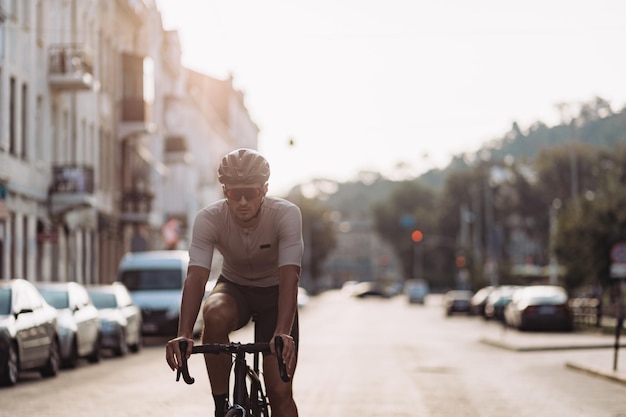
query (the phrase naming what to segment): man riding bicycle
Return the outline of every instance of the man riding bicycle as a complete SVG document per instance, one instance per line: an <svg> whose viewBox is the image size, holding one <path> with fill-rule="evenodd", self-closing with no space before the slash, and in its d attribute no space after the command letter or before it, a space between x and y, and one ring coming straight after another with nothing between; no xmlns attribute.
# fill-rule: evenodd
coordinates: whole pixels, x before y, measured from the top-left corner
<svg viewBox="0 0 626 417"><path fill-rule="evenodd" d="M271 342L272 353L274 336L280 336L284 343L282 358L286 365L289 376L293 376L297 362L298 334L297 297L303 247L301 211L297 206L284 199L267 196L270 168L265 158L254 150L242 148L227 154L222 160L218 170L218 178L222 186L225 198L207 206L196 215L189 252L190 261L183 291L177 337L166 344L166 360L172 370L177 370L181 365L183 356L190 357L193 345L193 326L201 306L204 323L201 343L229 343L229 333L246 325L253 316L255 321L255 342ZM294 417L298 414L292 391L292 383L282 381L278 371L277 360L274 354L264 356L263 369L267 392L274 415L280 417ZM228 394L231 360L230 356L205 354L205 362L215 403L215 417L223 417ZM214 249L218 249L223 257L223 268L215 286L202 305L202 301L211 266ZM186 352L180 352L179 343L182 339L188 341Z"/></svg>

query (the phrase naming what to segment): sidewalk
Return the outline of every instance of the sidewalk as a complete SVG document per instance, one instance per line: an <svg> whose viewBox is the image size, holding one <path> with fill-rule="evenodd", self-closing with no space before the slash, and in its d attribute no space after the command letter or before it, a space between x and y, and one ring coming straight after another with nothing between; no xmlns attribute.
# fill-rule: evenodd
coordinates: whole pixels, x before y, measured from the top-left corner
<svg viewBox="0 0 626 417"><path fill-rule="evenodd" d="M522 332L515 329L508 329L497 326L490 326L491 328L486 330L480 342L494 346L519 352L558 350L580 351L565 361L564 365L568 368L611 380L626 385L626 334L622 333L619 340L619 348L617 352L617 369L613 370L615 362L615 335L604 334L599 332L589 332L577 331L570 333L532 332Z"/></svg>

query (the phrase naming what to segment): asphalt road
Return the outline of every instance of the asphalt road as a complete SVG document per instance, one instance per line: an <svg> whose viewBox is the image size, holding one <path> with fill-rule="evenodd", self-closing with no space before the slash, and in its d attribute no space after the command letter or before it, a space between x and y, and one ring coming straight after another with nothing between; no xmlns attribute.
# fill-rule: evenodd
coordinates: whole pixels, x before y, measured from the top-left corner
<svg viewBox="0 0 626 417"><path fill-rule="evenodd" d="M407 304L405 297L354 299L337 292L330 292L314 298L301 312L301 348L300 361L294 382L295 395L301 416L314 417L379 416L464 417L626 417L626 386L567 368L565 363L588 353L584 350L540 350L518 351L498 347L484 342L485 337L503 331L496 323L487 323L479 318L460 315L447 318L435 297L424 306ZM0 416L78 416L102 417L117 416L213 416L213 406L201 356L191 359L191 371L197 382L191 386L175 382L175 375L164 362L163 340L153 340L140 353L121 358L105 358L98 364L81 363L77 369L62 371L57 378L43 379L36 374L24 374L16 387L0 389ZM248 341L251 328L246 328L235 335L239 340ZM612 352L606 349L607 361Z"/></svg>

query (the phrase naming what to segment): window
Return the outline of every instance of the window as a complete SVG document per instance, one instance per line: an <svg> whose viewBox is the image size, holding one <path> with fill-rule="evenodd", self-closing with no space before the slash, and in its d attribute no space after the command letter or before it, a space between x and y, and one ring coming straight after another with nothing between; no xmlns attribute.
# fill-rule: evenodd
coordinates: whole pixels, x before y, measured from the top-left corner
<svg viewBox="0 0 626 417"><path fill-rule="evenodd" d="M12 293L10 289L6 288L0 288L0 315L7 316L10 314L11 310L11 297Z"/></svg>
<svg viewBox="0 0 626 417"><path fill-rule="evenodd" d="M145 290L181 290L181 282L180 271L176 270L128 270L123 273L121 281L130 291Z"/></svg>
<svg viewBox="0 0 626 417"><path fill-rule="evenodd" d="M52 289L40 288L39 291L44 298L48 304L57 309L63 309L70 308L69 295L67 291L63 290Z"/></svg>
<svg viewBox="0 0 626 417"><path fill-rule="evenodd" d="M8 16L11 18L15 20L17 17L17 3L16 5L17 0L6 0L5 5L6 9L5 10Z"/></svg>
<svg viewBox="0 0 626 417"><path fill-rule="evenodd" d="M29 232L29 221L28 216L24 215L22 218L22 229L21 234L22 250L22 275L25 279L29 276L28 272L28 265L29 253L28 248L29 236L32 236Z"/></svg>
<svg viewBox="0 0 626 417"><path fill-rule="evenodd" d="M15 111L16 101L16 81L14 77L11 77L9 84L9 153L13 155L17 155L17 141L15 129L16 129L15 122L15 117L16 109Z"/></svg>
<svg viewBox="0 0 626 417"><path fill-rule="evenodd" d="M46 154L46 150L43 148L48 145L44 143L43 136L43 97L39 94L36 99L35 120L35 135L34 139L35 145L33 148L32 157L33 160L42 160Z"/></svg>
<svg viewBox="0 0 626 417"><path fill-rule="evenodd" d="M115 295L111 293L99 292L94 291L90 293L91 298L93 303L97 309L101 309L114 308L118 307L117 302Z"/></svg>
<svg viewBox="0 0 626 417"><path fill-rule="evenodd" d="M44 40L43 33L44 29L43 25L44 20L43 17L44 9L43 0L38 0L36 4L36 18L35 16L36 22L35 21L36 38L37 42L40 46L44 44Z"/></svg>
<svg viewBox="0 0 626 417"><path fill-rule="evenodd" d="M30 1L21 1L20 3L22 7L22 10L20 14L22 18L22 26L24 30L29 30L30 28L30 20L31 16L30 9Z"/></svg>
<svg viewBox="0 0 626 417"><path fill-rule="evenodd" d="M10 237L9 248L9 274L12 278L16 277L16 261L15 263L16 255L16 243L17 239L16 232L16 226L15 213L11 213L9 224L9 233Z"/></svg>
<svg viewBox="0 0 626 417"><path fill-rule="evenodd" d="M0 82L0 126L3 126L4 119L3 117L4 97L3 84L4 83ZM3 56L3 50L2 50L4 42L3 35L4 26L0 22L0 61ZM7 145L3 137L4 135L0 134L0 151L7 149ZM0 66L0 80L3 80L2 73L2 69ZM0 273L2 272L0 269Z"/></svg>
<svg viewBox="0 0 626 417"><path fill-rule="evenodd" d="M26 83L22 84L21 105L21 131L20 140L21 144L20 148L22 159L27 160L29 155L28 154L28 87Z"/></svg>

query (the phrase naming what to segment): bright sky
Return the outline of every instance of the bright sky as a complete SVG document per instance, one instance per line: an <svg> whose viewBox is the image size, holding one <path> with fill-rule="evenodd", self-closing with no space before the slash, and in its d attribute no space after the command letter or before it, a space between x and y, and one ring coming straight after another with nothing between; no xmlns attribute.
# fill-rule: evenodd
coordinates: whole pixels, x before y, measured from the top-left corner
<svg viewBox="0 0 626 417"><path fill-rule="evenodd" d="M539 120L551 125L559 120L555 104L589 101L597 95L610 101L617 112L626 104L626 1L620 0L315 0L157 0L166 29L178 29L181 38L184 66L221 79L233 74L236 88L244 91L246 106L260 129L259 148L271 164L270 192L284 193L292 186L316 177L345 181L355 179L359 171L372 170L397 179L408 172L397 168L400 163L410 167L410 174L417 175L432 167L445 167L453 155L475 150L488 141L503 136L516 120L523 128Z"/></svg>

